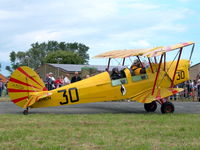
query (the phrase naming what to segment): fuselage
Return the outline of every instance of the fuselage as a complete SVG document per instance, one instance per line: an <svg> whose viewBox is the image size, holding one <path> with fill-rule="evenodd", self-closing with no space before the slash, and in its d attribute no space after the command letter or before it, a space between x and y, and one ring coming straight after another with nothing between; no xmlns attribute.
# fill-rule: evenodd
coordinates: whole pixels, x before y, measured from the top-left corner
<svg viewBox="0 0 200 150"><path fill-rule="evenodd" d="M156 64L152 67L154 71L153 72L149 66L146 70L146 74L143 74L135 76L131 75L131 70L127 68L123 70L125 74L125 77L115 80L111 80L110 74L108 72L104 72L86 79L55 89L51 91L45 91L53 93L51 95L40 100L31 106L32 108L43 107L55 106L75 104L95 102L108 101L117 100L128 99L144 92L148 90L151 90L155 83L155 79L157 74L158 64ZM170 87L173 77L176 64L176 61L172 62L167 62L165 66L162 63L156 84L156 87ZM180 60L180 62L175 76L174 85L181 83L189 79L189 74L188 70L189 66L189 60Z"/></svg>

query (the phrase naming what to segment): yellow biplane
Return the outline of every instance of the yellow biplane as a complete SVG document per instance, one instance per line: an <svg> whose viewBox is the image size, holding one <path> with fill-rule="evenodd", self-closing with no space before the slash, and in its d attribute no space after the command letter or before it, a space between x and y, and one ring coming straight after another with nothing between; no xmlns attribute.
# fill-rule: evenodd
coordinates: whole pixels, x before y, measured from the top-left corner
<svg viewBox="0 0 200 150"><path fill-rule="evenodd" d="M165 47L158 47L150 49L119 50L111 51L95 56L97 58L109 58L107 71L104 72L91 77L65 86L49 91L47 91L43 82L37 74L31 69L25 66L20 67L13 72L8 83L8 89L9 95L13 103L25 109L23 113L28 115L28 108L34 108L56 106L76 104L97 102L118 100L127 99L139 102L144 103L144 107L147 112L154 112L157 107L157 103L161 104L161 113L170 113L174 112L174 106L167 98L182 91L182 88L175 88L175 86L189 79L189 72L190 60L194 49L195 43L193 42L188 42ZM122 59L122 67L120 71L112 70L118 74L117 78L112 76L113 74L109 72L110 61L115 58ZM136 73L134 69L124 66L126 58L130 58L134 57L137 58L137 64L140 69L140 73ZM191 53L189 59L181 59L183 48L188 46L192 46ZM176 54L173 61L166 61L166 53L174 50L175 50ZM148 63L144 66L140 58L146 58Z"/></svg>

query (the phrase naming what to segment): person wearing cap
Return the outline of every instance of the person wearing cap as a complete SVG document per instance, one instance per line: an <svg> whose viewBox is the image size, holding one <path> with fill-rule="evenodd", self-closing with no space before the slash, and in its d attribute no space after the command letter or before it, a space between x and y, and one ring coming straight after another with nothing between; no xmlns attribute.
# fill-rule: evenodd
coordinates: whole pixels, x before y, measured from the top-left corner
<svg viewBox="0 0 200 150"><path fill-rule="evenodd" d="M132 71L133 69L134 75L136 75L145 74L146 72L145 68L142 68L142 66L139 60L137 58L133 63L131 67Z"/></svg>
<svg viewBox="0 0 200 150"><path fill-rule="evenodd" d="M51 72L49 72L46 76L47 89L50 90L54 89L55 87L54 83L55 79L53 76L53 73Z"/></svg>
<svg viewBox="0 0 200 150"><path fill-rule="evenodd" d="M139 75L142 68L141 69L141 65L139 61L139 60L136 59L136 61L135 59L131 67L132 71L133 69L134 75Z"/></svg>
<svg viewBox="0 0 200 150"><path fill-rule="evenodd" d="M121 77L119 73L118 68L114 68L112 69L111 78L113 80L120 79Z"/></svg>

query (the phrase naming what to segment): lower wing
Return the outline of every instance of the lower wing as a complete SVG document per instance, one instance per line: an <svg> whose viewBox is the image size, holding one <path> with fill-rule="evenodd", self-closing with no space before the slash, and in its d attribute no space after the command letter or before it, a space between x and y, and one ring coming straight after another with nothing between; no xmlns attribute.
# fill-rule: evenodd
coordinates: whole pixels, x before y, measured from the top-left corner
<svg viewBox="0 0 200 150"><path fill-rule="evenodd" d="M155 89L153 96L152 93L152 89L150 89L138 95L131 98L133 100L143 103L151 103L153 101L158 100L171 96L180 92L184 90L185 89L179 88L157 88L159 89Z"/></svg>

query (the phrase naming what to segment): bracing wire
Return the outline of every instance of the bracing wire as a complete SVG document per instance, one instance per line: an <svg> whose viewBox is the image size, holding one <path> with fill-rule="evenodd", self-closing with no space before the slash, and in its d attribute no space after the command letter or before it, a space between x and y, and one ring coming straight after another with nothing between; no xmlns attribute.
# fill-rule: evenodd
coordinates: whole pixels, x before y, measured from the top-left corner
<svg viewBox="0 0 200 150"><path fill-rule="evenodd" d="M164 78L171 67L176 58L177 58L178 54L180 54L180 51L179 51L174 58L169 67L167 70L166 72L165 70L165 73L159 83L158 86L160 86L160 85L164 79Z"/></svg>

